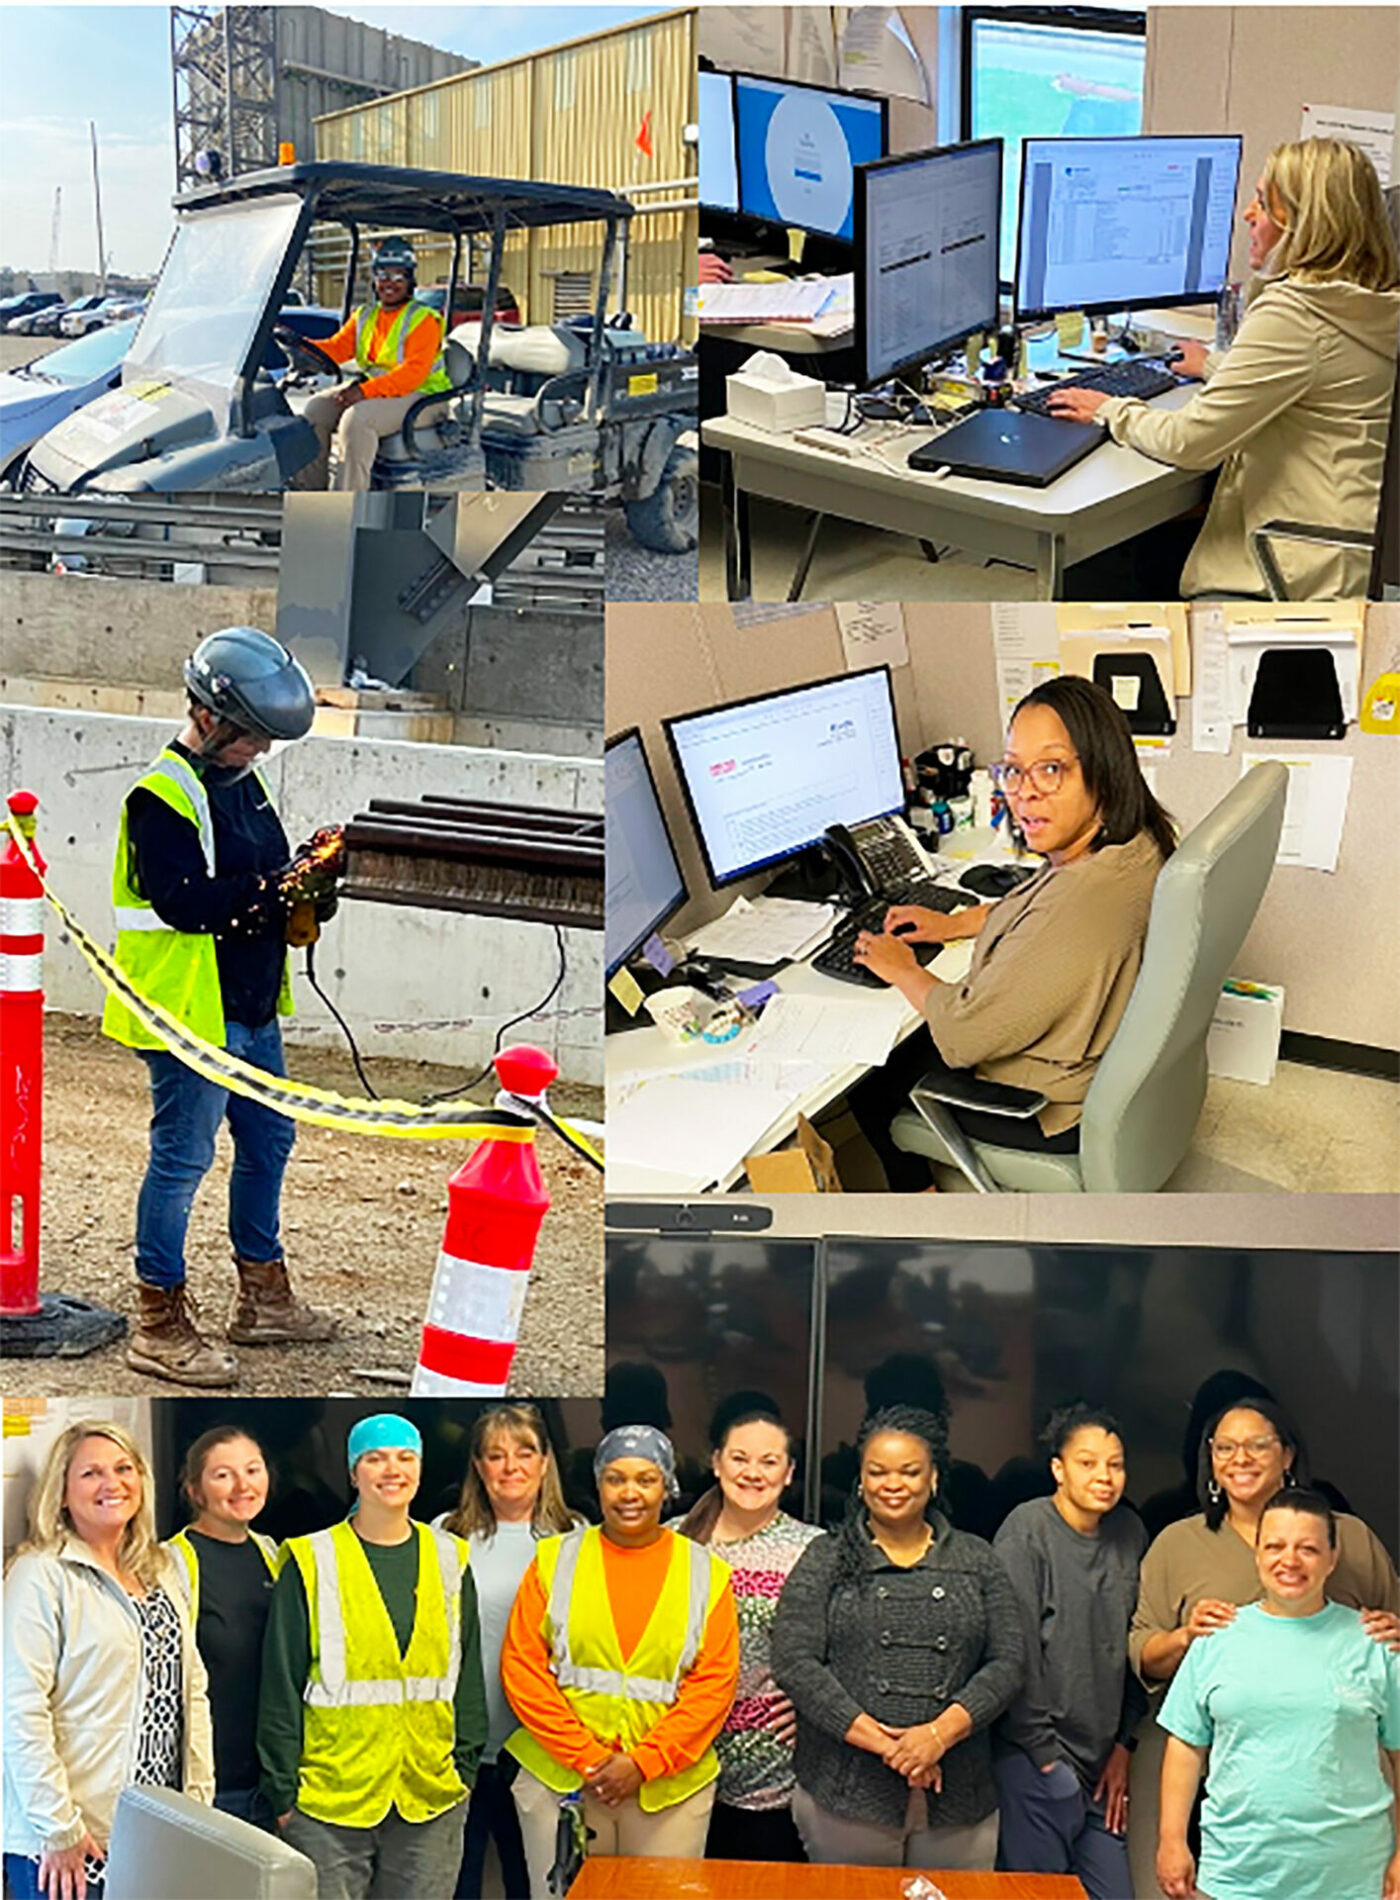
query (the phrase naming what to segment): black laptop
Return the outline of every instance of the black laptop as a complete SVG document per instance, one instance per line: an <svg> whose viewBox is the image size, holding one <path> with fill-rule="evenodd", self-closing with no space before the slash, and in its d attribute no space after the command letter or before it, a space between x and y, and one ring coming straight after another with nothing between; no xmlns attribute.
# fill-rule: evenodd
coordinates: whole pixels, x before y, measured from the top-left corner
<svg viewBox="0 0 1400 1900"><path fill-rule="evenodd" d="M1107 438L1102 425L1077 423L1009 409L985 408L910 452L908 466L926 472L945 466L958 475L1040 488L1048 486Z"/></svg>

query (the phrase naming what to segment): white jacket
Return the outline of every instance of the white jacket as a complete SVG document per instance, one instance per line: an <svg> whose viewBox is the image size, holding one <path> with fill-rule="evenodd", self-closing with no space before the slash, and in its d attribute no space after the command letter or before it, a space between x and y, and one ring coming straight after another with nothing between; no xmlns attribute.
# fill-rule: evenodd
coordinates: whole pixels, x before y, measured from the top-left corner
<svg viewBox="0 0 1400 1900"><path fill-rule="evenodd" d="M131 1599L80 1540L70 1537L56 1553L25 1552L16 1558L4 1583L4 1852L30 1856L75 1845L87 1828L106 1849L119 1794L131 1781L146 1693L139 1618ZM181 1619L184 1736L183 1792L197 1800L212 1803L214 1788L212 1733L205 1675L171 1555L163 1551L164 1583Z"/></svg>
<svg viewBox="0 0 1400 1900"><path fill-rule="evenodd" d="M1099 411L1114 439L1175 467L1221 470L1204 525L1182 573L1182 595L1233 594L1265 597L1265 584L1249 547L1248 532L1274 518L1372 533L1376 526L1400 331L1400 292L1371 291L1347 282L1300 283L1283 278L1267 282L1252 300L1231 349L1208 363L1206 384L1183 409L1161 412L1133 399L1113 398ZM1370 556L1281 541L1274 545L1293 599L1363 598L1369 576Z"/></svg>

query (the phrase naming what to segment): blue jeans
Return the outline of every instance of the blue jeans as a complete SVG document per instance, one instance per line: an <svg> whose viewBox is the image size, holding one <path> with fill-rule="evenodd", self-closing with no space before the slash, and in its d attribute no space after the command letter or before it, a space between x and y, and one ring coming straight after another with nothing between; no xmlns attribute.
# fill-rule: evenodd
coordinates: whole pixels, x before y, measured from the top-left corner
<svg viewBox="0 0 1400 1900"><path fill-rule="evenodd" d="M217 1130L226 1116L235 1148L229 1196L229 1230L235 1253L258 1262L280 1259L279 1214L282 1179L296 1134L293 1121L200 1077L167 1051L142 1051L150 1073L153 1105L149 1162L137 1205L136 1268L139 1280L168 1289L185 1281L185 1239L194 1198L213 1161ZM256 1030L231 1022L225 1026L228 1052L273 1075L286 1076L279 1024L276 1018Z"/></svg>
<svg viewBox="0 0 1400 1900"><path fill-rule="evenodd" d="M11 1900L43 1900L38 1885L38 1862L22 1855L5 1853L3 1857L4 1874ZM103 1887L89 1884L86 1888L86 1900L103 1900Z"/></svg>
<svg viewBox="0 0 1400 1900"><path fill-rule="evenodd" d="M214 1808L251 1824L275 1836L279 1834L276 1819L270 1802L259 1787L245 1789L217 1789L212 1803Z"/></svg>
<svg viewBox="0 0 1400 1900"><path fill-rule="evenodd" d="M1102 1804L1093 1803L1074 1769L1060 1761L1044 1775L1020 1748L996 1750L993 1763L999 1792L1000 1840L996 1864L999 1871L1076 1875L1091 1900L1122 1900L1133 1892L1126 1840L1106 1830Z"/></svg>

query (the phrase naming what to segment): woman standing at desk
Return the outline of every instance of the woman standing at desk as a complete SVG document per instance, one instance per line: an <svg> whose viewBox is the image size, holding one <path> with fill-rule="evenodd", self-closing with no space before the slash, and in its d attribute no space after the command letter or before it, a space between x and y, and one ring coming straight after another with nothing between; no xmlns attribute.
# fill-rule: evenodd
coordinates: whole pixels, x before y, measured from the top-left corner
<svg viewBox="0 0 1400 1900"><path fill-rule="evenodd" d="M1175 842L1173 824L1143 780L1126 718L1106 690L1091 682L1068 674L1040 685L1015 708L999 779L1019 835L1046 864L1010 896L948 915L913 906L892 906L882 935L867 933L857 942L856 959L893 986L925 1017L929 1032L912 1035L887 1063L850 1091L850 1104L895 1190L917 1191L929 1182L926 1162L895 1149L888 1128L916 1082L932 1068L970 1069L989 1080L1037 1090L1049 1099L1037 1120L958 1110L957 1121L972 1137L1052 1153L1078 1152L1081 1109L1097 1066L1124 1014L1138 973L1155 881ZM950 985L919 965L910 944L978 938L966 981Z"/></svg>
<svg viewBox="0 0 1400 1900"><path fill-rule="evenodd" d="M1377 175L1367 155L1348 143L1316 138L1278 146L1270 153L1245 216L1250 229L1248 258L1259 284L1229 352L1219 358L1193 343L1183 349L1182 371L1205 379L1204 389L1181 410L1157 411L1138 400L1073 389L1050 395L1051 409L1072 420L1104 422L1115 440L1174 467L1221 470L1203 528L1181 575L1183 596L1264 597L1263 580L1250 548L1249 532L1274 518L1370 534L1375 530L1396 370L1400 270ZM1292 599L1349 598L1367 591L1369 550L1339 550L1293 543L1283 563Z"/></svg>
<svg viewBox="0 0 1400 1900"><path fill-rule="evenodd" d="M994 1867L999 1826L988 1729L1021 1689L1025 1667L1019 1604L1002 1562L982 1540L955 1530L932 1503L947 1458L946 1424L934 1414L898 1405L873 1414L858 1435L859 1479L841 1530L816 1540L798 1561L780 1597L772 1644L774 1674L798 1710L794 1815L810 1859L815 1863L981 1869Z"/></svg>

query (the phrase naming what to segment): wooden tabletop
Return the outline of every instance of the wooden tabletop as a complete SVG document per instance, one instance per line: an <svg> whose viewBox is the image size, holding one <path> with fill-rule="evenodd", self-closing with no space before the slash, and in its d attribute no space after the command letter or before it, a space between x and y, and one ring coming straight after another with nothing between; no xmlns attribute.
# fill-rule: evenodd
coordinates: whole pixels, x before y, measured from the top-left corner
<svg viewBox="0 0 1400 1900"><path fill-rule="evenodd" d="M922 1869L711 1860L674 1860L646 1857L598 1857L589 1857L570 1891L570 1900L901 1900L901 1885ZM928 1871L928 1877L949 1900L1085 1900L1085 1890L1074 1877L1018 1873Z"/></svg>

